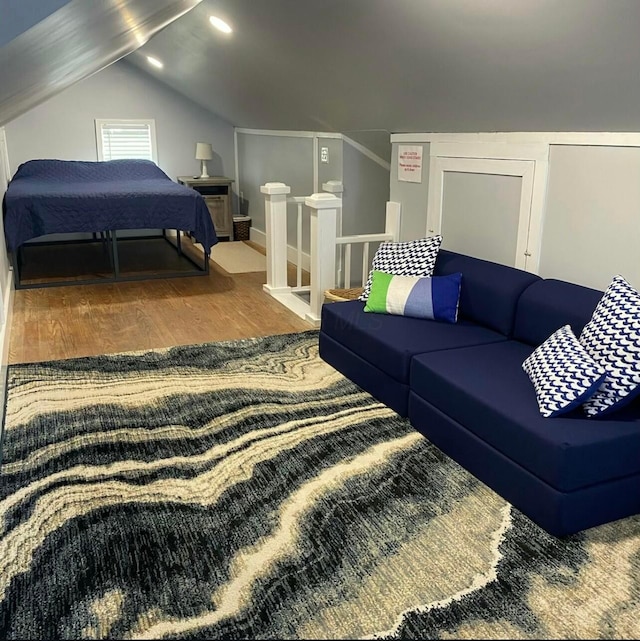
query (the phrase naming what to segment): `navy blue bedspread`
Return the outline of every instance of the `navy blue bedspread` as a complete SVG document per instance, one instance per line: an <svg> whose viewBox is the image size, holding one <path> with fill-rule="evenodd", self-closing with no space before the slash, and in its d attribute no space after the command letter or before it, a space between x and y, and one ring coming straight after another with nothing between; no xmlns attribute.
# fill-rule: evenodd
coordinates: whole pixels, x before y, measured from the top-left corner
<svg viewBox="0 0 640 641"><path fill-rule="evenodd" d="M119 160L100 162L49 160L32 160L21 164L10 183L5 196L4 230L9 249L14 250L28 240L50 233L95 232L129 229L178 229L190 232L208 253L218 241L210 214L202 196L194 190L174 182L150 160Z"/></svg>

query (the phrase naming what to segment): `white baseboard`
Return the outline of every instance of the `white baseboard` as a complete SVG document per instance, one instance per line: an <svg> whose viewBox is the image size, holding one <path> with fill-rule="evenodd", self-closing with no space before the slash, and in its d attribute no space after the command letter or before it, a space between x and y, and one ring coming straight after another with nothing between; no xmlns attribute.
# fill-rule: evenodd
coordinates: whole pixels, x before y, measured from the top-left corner
<svg viewBox="0 0 640 641"><path fill-rule="evenodd" d="M266 248L266 233L259 230L253 227L250 227L250 240ZM296 248L288 244L287 249L287 261L297 266L297 258L298 254ZM310 254L303 252L302 255L302 269L306 271L310 271Z"/></svg>
<svg viewBox="0 0 640 641"><path fill-rule="evenodd" d="M15 287L14 289L13 270L9 269L6 277L5 290L7 294L4 301L3 310L3 317L5 321L0 328L0 447L3 441L4 422L6 407L6 395L8 364L8 359L13 306ZM0 461L1 459L1 450L0 452Z"/></svg>

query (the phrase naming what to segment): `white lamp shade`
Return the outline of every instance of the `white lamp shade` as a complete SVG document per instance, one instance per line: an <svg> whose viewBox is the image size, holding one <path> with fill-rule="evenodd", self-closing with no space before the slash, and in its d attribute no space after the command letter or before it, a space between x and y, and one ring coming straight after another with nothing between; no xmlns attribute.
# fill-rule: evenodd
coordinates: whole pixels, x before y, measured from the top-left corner
<svg viewBox="0 0 640 641"><path fill-rule="evenodd" d="M196 153L195 158L198 160L208 160L213 159L213 154L212 145L209 143L200 143L200 142L196 144Z"/></svg>

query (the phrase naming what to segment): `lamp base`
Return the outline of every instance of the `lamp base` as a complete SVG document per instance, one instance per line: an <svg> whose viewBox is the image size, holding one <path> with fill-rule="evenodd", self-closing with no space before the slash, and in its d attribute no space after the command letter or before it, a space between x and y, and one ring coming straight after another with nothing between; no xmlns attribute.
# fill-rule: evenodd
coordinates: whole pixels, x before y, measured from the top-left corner
<svg viewBox="0 0 640 641"><path fill-rule="evenodd" d="M198 177L202 179L208 178L210 177L208 173L207 162L206 160L202 160L201 163L201 175Z"/></svg>

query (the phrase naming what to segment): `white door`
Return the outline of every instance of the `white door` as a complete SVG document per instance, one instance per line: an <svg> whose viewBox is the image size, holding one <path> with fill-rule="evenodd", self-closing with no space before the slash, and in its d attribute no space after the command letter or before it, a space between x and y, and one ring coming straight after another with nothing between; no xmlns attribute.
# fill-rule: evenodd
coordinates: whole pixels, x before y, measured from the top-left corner
<svg viewBox="0 0 640 641"><path fill-rule="evenodd" d="M538 272L541 230L548 161L541 150L517 147L506 149L502 144L498 150L491 144L469 146L451 143L433 143L430 150L429 185L427 220L427 235L441 234L443 238L442 248L534 272Z"/></svg>

